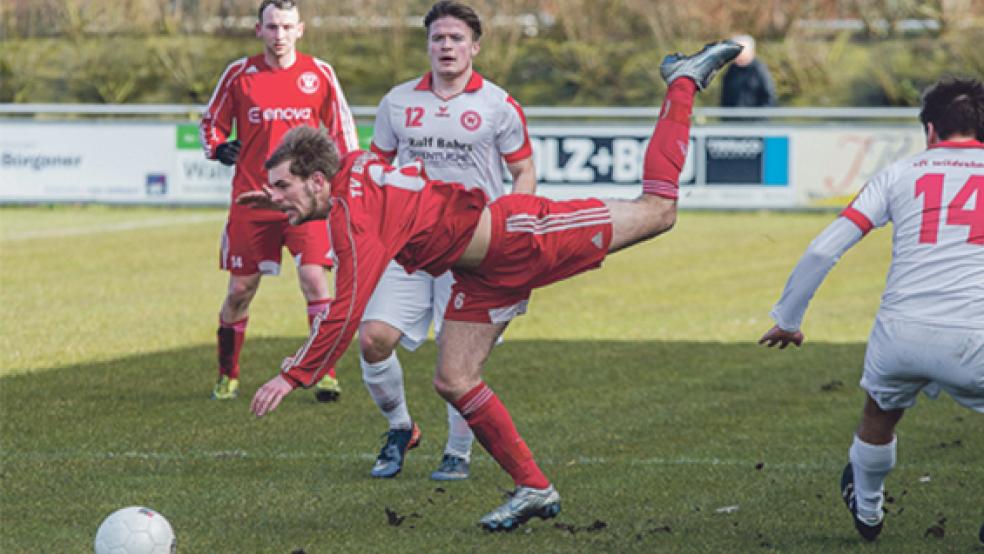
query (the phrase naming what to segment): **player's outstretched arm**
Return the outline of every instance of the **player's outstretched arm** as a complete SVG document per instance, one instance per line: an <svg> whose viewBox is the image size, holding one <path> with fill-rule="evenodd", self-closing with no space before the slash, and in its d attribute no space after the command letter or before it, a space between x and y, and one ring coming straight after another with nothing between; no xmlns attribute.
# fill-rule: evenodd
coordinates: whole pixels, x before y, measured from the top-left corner
<svg viewBox="0 0 984 554"><path fill-rule="evenodd" d="M784 330L777 326L773 326L770 330L765 333L757 343L761 345L764 344L768 347L772 347L778 344L780 349L784 349L791 343L800 347L804 339L803 333L798 330L793 332Z"/></svg>
<svg viewBox="0 0 984 554"><path fill-rule="evenodd" d="M250 207L256 209L279 210L279 206L271 200L271 196L264 185L264 190L247 191L237 196L235 200L236 204Z"/></svg>
<svg viewBox="0 0 984 554"><path fill-rule="evenodd" d="M257 417L261 417L277 408L283 398L293 390L294 386L290 383L280 374L278 374L258 389L253 398L251 404L250 409Z"/></svg>

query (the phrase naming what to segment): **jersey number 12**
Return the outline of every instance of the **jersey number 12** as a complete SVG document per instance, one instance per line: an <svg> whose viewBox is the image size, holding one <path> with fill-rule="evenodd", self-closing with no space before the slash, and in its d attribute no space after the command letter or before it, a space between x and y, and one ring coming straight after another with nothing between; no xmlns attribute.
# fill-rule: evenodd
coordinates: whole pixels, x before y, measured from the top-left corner
<svg viewBox="0 0 984 554"><path fill-rule="evenodd" d="M970 177L946 207L946 224L970 226L967 243L984 245L984 175L975 175ZM915 197L924 196L919 243L937 244L942 213L944 174L925 174L915 182ZM976 194L974 206L967 210L968 201Z"/></svg>

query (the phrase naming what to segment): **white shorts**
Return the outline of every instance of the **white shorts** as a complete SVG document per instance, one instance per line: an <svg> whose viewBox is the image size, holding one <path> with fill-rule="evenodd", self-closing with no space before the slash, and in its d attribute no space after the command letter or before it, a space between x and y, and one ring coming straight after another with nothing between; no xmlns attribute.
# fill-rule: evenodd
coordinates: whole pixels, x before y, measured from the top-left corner
<svg viewBox="0 0 984 554"><path fill-rule="evenodd" d="M883 410L905 409L913 406L921 389L929 398L936 398L941 390L945 391L957 402L973 410L984 413L984 329L970 329L894 319L880 315L876 320L868 342L861 385Z"/></svg>
<svg viewBox="0 0 984 554"><path fill-rule="evenodd" d="M364 312L362 321L382 321L401 331L403 335L400 342L408 350L416 350L427 338L430 325L433 321L435 334L439 334L454 278L449 271L436 278L421 270L408 275L401 265L391 260L370 299Z"/></svg>

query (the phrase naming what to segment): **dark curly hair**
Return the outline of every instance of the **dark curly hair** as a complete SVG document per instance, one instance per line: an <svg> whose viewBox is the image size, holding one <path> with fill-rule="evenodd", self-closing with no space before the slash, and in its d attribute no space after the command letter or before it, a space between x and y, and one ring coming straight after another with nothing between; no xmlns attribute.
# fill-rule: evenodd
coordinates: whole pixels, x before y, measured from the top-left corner
<svg viewBox="0 0 984 554"><path fill-rule="evenodd" d="M467 5L454 0L441 0L433 5L424 18L424 24L429 36L430 25L438 19L445 17L452 17L460 20L466 24L473 32L473 40L478 41L482 34L482 26L481 21L474 9Z"/></svg>
<svg viewBox="0 0 984 554"><path fill-rule="evenodd" d="M960 134L973 136L980 141L984 141L984 85L980 80L969 78L944 77L925 90L922 97L922 106L919 116L924 128L931 122L941 140Z"/></svg>

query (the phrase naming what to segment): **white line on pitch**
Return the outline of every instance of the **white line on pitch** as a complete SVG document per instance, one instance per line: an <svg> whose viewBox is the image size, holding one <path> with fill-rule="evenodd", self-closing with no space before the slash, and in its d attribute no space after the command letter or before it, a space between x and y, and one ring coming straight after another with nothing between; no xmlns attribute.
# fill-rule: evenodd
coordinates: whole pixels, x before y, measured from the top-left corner
<svg viewBox="0 0 984 554"><path fill-rule="evenodd" d="M200 214L180 217L160 218L125 221L94 226L50 228L23 231L0 237L4 241L16 241L32 239L75 236L116 232L173 225L180 225L220 221L225 219L228 215L223 214Z"/></svg>
<svg viewBox="0 0 984 554"><path fill-rule="evenodd" d="M99 452L73 451L7 451L0 453L0 459L23 459L52 461L75 460L146 460L165 461L200 460L331 460L340 462L369 461L376 459L376 454L368 452L313 452L305 451L283 452L251 452L239 449L229 450L170 452L142 451ZM579 456L566 459L538 458L537 462L542 465L571 467L607 465L614 466L719 466L754 467L759 463L764 463L764 468L772 470L822 471L837 470L843 467L842 462L779 462L764 460L751 460L685 457L669 458L656 457L646 458L612 458ZM966 464L937 464L932 465L932 472L950 469L969 470ZM899 464L898 469L918 469L917 465ZM491 460L479 459L474 461L480 464L492 464Z"/></svg>

